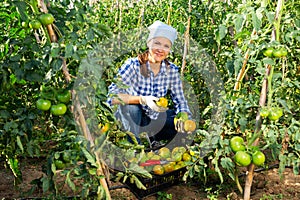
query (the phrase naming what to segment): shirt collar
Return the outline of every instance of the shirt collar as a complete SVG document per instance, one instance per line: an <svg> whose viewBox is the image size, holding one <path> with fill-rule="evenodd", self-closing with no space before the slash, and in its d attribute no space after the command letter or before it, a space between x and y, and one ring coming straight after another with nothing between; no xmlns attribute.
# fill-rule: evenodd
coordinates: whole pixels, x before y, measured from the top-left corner
<svg viewBox="0 0 300 200"><path fill-rule="evenodd" d="M166 66L167 66L165 61L164 59L161 63L161 68L159 74L162 74L167 75L167 70ZM147 61L147 66L148 70L150 70L151 72L149 61Z"/></svg>

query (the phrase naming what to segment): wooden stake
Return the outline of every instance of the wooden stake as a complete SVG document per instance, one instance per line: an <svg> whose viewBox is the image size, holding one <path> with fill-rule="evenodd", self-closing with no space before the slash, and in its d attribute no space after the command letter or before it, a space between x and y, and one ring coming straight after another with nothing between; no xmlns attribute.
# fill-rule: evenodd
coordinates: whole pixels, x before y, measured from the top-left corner
<svg viewBox="0 0 300 200"><path fill-rule="evenodd" d="M244 76L245 76L246 68L248 61L249 57L250 49L248 48L244 56L243 64L241 69L238 75L234 88L235 91L240 89L241 82ZM256 31L254 30L253 29L251 36L252 38L255 34L256 36ZM249 43L252 43L253 42L251 39Z"/></svg>
<svg viewBox="0 0 300 200"><path fill-rule="evenodd" d="M183 76L186 64L186 57L188 52L189 44L189 34L190 24L190 20L191 18L189 13L188 21L185 34L184 36L185 36L184 50L183 55L182 64L181 71L181 75ZM191 0L189 0L189 12L190 14L192 9L191 4Z"/></svg>

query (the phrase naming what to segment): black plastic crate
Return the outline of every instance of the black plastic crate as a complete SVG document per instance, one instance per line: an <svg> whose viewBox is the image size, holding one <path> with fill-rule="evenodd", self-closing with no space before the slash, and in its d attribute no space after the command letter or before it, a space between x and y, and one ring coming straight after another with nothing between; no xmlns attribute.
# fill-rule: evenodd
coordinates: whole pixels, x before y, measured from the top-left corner
<svg viewBox="0 0 300 200"><path fill-rule="evenodd" d="M124 184L130 189L130 190L138 199L142 199L148 196L152 195L169 187L177 184L181 182L184 174L187 170L184 168L182 168L175 171L161 175L156 175L152 174L152 178L146 178L138 176L139 179L143 184L146 188L146 190L137 188L136 184L134 183L130 183L130 181L128 178Z"/></svg>

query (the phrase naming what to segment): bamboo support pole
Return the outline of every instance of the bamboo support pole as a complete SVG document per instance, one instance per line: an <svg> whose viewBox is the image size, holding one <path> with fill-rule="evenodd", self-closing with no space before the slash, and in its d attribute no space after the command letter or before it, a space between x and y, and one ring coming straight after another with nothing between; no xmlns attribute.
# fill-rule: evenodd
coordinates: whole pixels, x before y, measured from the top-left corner
<svg viewBox="0 0 300 200"><path fill-rule="evenodd" d="M187 25L185 33L185 41L184 46L183 57L182 61L181 74L183 76L186 64L186 57L188 52L189 44L189 37L190 21L191 19L190 14L192 10L191 4L191 0L189 0L188 5L189 3L189 13Z"/></svg>
<svg viewBox="0 0 300 200"><path fill-rule="evenodd" d="M237 77L237 78L234 88L235 91L239 90L241 85L241 82L244 76L245 76L246 68L248 61L249 57L250 49L248 48L244 56L244 58L243 62L242 67ZM255 30L253 30L251 36L251 38L257 34ZM251 39L249 43L252 43L252 41Z"/></svg>

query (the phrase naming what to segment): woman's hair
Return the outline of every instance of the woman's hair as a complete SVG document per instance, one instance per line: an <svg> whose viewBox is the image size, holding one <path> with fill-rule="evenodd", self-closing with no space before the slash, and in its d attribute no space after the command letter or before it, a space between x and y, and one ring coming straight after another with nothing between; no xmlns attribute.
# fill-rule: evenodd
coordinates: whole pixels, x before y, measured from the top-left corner
<svg viewBox="0 0 300 200"><path fill-rule="evenodd" d="M143 76L145 77L149 77L150 75L150 74L146 65L146 64L149 59L148 56L149 58L149 50L147 50L141 54L138 55L138 59L141 66L141 67L140 71ZM166 59L165 58L166 65L168 68L170 64L168 60Z"/></svg>

